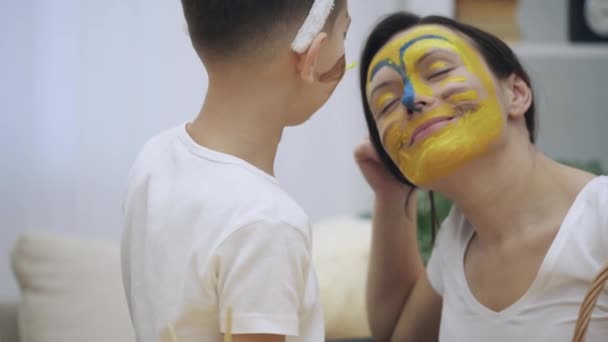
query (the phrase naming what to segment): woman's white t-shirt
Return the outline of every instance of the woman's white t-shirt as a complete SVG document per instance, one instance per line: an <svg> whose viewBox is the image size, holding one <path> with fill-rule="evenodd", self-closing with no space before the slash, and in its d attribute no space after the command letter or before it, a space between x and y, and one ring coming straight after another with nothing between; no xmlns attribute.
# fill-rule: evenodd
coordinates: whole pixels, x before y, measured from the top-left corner
<svg viewBox="0 0 608 342"><path fill-rule="evenodd" d="M580 193L567 214L532 284L525 294L513 304L500 312L493 311L478 302L469 289L464 272L464 252L475 231L459 209L454 208L442 226L432 256L426 269L432 286L443 298L440 332L440 342L484 341L499 342L522 342L527 341L542 342L571 341L580 307L593 280L604 265L608 264L608 176L601 176L591 181ZM601 294L591 318L586 341L593 342L608 341L608 286Z"/></svg>

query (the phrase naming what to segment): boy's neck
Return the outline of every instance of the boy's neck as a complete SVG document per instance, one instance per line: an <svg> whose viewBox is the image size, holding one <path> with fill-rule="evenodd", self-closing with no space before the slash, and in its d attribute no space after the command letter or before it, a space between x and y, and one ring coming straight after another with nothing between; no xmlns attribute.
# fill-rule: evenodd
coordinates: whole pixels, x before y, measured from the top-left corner
<svg viewBox="0 0 608 342"><path fill-rule="evenodd" d="M288 109L284 104L288 95L284 89L277 89L272 84L281 84L265 80L247 81L247 76L237 82L231 82L225 79L216 82L210 77L208 91L202 108L198 116L188 127L188 131L192 138L199 144L210 149L237 157L249 163L270 175L274 176L274 167L275 159L285 122L285 114Z"/></svg>

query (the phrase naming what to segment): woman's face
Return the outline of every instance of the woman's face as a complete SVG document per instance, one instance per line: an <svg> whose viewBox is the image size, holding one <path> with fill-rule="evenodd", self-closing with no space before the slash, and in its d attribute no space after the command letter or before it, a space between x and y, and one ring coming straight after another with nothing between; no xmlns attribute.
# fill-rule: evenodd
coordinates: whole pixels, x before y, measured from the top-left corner
<svg viewBox="0 0 608 342"><path fill-rule="evenodd" d="M367 101L375 119L383 146L405 177L415 184L424 186L444 177L487 152L488 148L501 137L505 129L506 121L497 92L497 82L480 54L468 41L448 28L437 25L421 25L398 34L378 51L368 69L367 90Z"/></svg>

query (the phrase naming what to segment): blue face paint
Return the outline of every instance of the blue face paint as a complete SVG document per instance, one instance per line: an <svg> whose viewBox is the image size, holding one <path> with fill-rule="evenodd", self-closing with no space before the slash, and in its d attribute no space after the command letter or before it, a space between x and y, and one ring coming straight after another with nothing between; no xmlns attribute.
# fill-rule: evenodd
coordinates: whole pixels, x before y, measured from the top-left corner
<svg viewBox="0 0 608 342"><path fill-rule="evenodd" d="M403 79L405 76L402 69L402 68L390 60L383 60L376 65L372 71L370 77L370 81L383 67L388 67L396 71Z"/></svg>
<svg viewBox="0 0 608 342"><path fill-rule="evenodd" d="M404 91L402 99L402 104L411 112L416 112L416 107L415 102L416 94L413 85L405 73L404 75ZM449 41L444 37L436 35L424 35L410 41L401 47L400 52L400 60L402 69L406 72L407 68L404 64L404 57L407 50L416 43L423 40L434 39Z"/></svg>
<svg viewBox="0 0 608 342"><path fill-rule="evenodd" d="M415 100L415 91L413 86L411 82L406 78L403 97L402 98L402 104L411 112L412 112L416 111Z"/></svg>
<svg viewBox="0 0 608 342"><path fill-rule="evenodd" d="M416 43L423 40L435 39L447 41L449 42L449 40L444 37L436 35L423 35L406 43L406 44L401 47L400 52L400 62L402 67L405 68L404 64L404 60L403 58L405 54L406 50Z"/></svg>

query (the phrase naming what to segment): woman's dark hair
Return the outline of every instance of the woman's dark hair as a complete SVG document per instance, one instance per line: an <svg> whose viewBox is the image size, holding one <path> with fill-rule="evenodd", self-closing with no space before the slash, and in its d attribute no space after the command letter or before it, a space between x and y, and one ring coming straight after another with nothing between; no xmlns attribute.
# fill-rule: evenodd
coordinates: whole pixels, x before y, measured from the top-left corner
<svg viewBox="0 0 608 342"><path fill-rule="evenodd" d="M508 45L495 36L472 26L447 18L439 16L420 17L406 12L397 12L386 17L377 24L370 34L364 47L360 61L360 88L362 96L365 117L369 131L370 139L380 158L391 173L400 181L411 186L416 187L400 171L383 147L381 141L374 117L371 111L367 98L367 81L368 69L373 59L378 52L395 34L419 25L428 24L440 25L459 33L471 39L495 76L500 79L504 79L514 74L518 76L532 89L531 80L517 57ZM530 142L534 143L536 135L536 120L534 98L533 96L529 110L525 113L525 120L529 135ZM431 192L431 224L434 232L438 225L435 206Z"/></svg>

